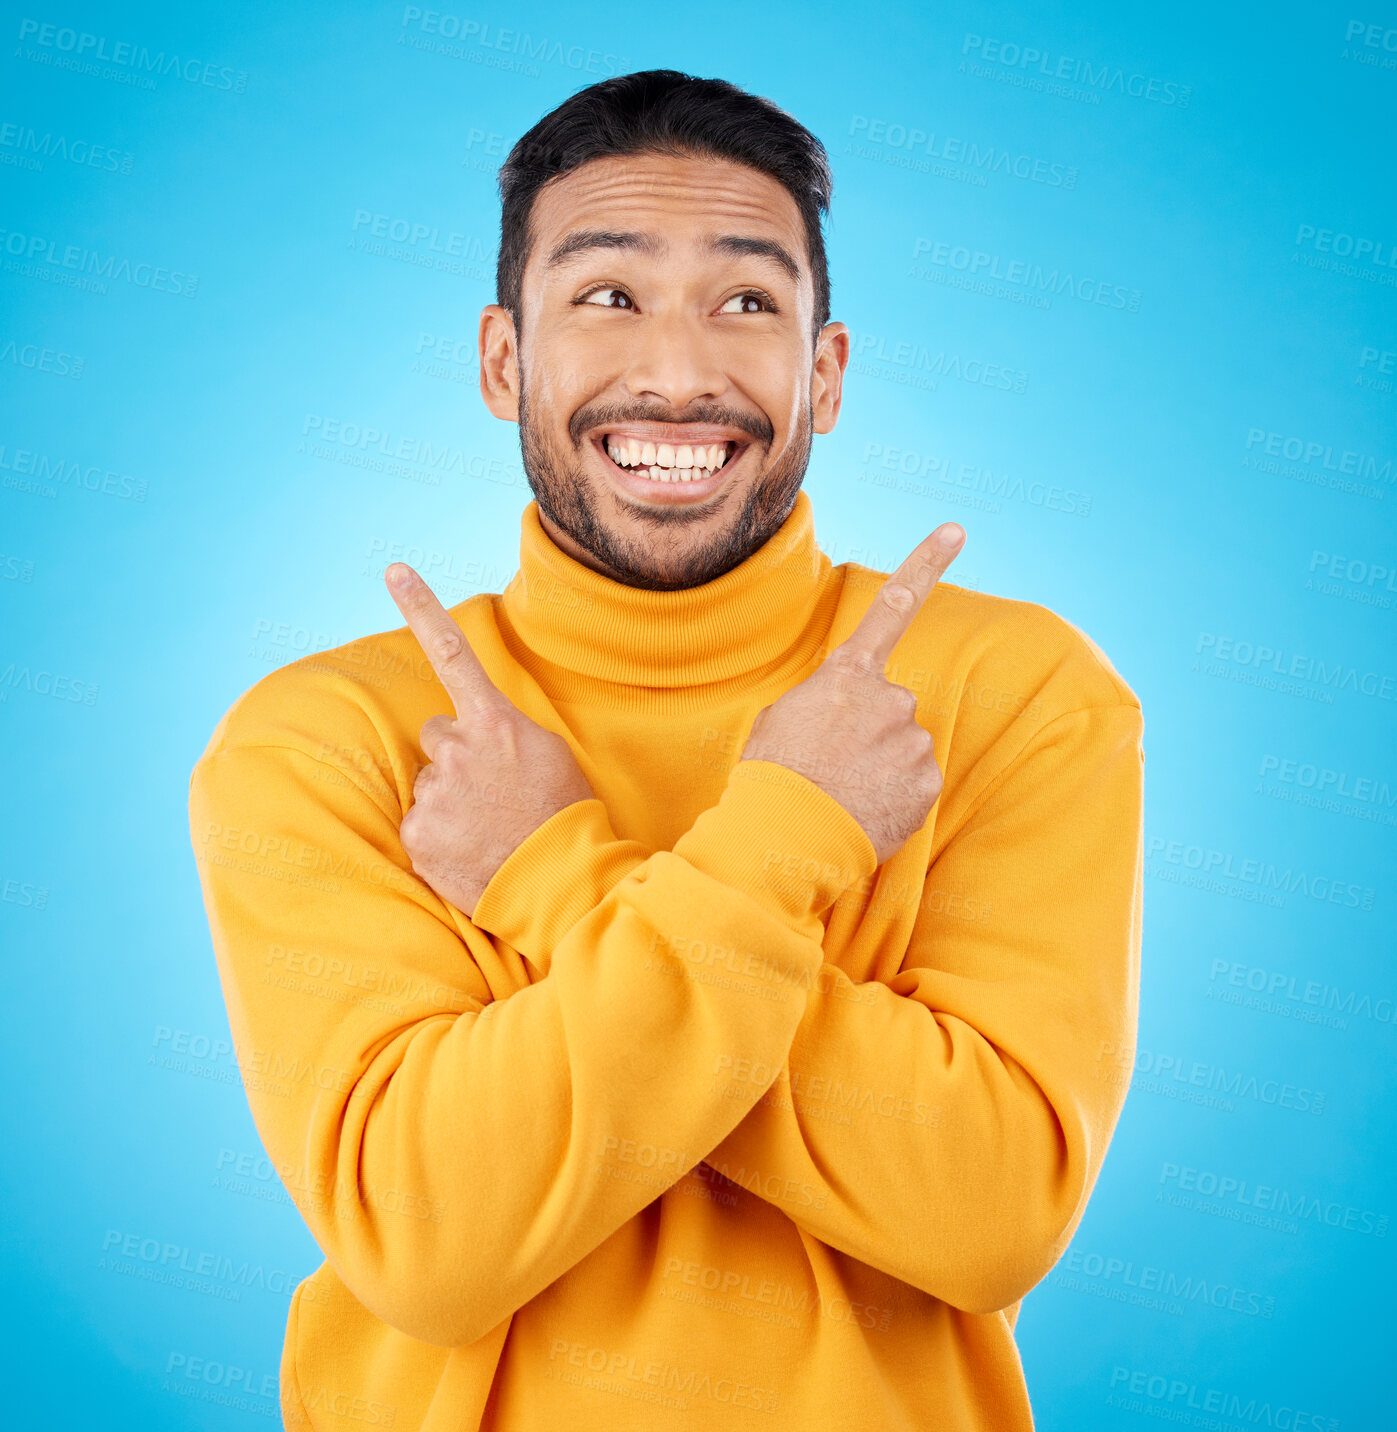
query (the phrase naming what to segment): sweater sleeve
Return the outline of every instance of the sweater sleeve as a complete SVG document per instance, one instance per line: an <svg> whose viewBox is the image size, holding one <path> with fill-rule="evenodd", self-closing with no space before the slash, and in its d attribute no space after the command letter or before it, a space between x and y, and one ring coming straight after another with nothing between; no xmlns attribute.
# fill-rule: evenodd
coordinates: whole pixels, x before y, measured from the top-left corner
<svg viewBox="0 0 1397 1432"><path fill-rule="evenodd" d="M397 836L402 813L394 796L373 793L352 769L288 745L225 744L204 755L190 778L191 835L239 1064L257 1129L316 1240L346 1287L377 1316L416 1339L447 1346L477 1341L568 1270L694 1166L744 1115L712 1077L720 1057L737 1048L782 1067L821 962L819 912L874 862L862 830L814 784L745 776L691 833L685 852L658 852L634 863L555 944L548 978L501 990L502 960L487 934L443 901L414 872ZM753 851L789 848L798 840L821 853L804 882L768 877ZM736 951L742 979L704 979L687 956L692 949Z"/></svg>
<svg viewBox="0 0 1397 1432"><path fill-rule="evenodd" d="M842 971L825 965L778 1079L744 1086L752 1111L705 1160L721 1174L758 1169L771 1176L748 1184L818 1239L967 1312L988 1313L1013 1305L1052 1269L1081 1219L1124 1101L1136 1030L1142 903L1142 719L1139 705L1122 704L1072 711L1045 725L989 787L928 869L908 950L891 982L854 985Z"/></svg>
<svg viewBox="0 0 1397 1432"><path fill-rule="evenodd" d="M549 969L553 950L572 926L598 904L620 880L640 866L651 853L637 841L617 839L607 810L598 797L577 801L557 812L521 842L490 879L471 913L472 924L509 943L543 973Z"/></svg>

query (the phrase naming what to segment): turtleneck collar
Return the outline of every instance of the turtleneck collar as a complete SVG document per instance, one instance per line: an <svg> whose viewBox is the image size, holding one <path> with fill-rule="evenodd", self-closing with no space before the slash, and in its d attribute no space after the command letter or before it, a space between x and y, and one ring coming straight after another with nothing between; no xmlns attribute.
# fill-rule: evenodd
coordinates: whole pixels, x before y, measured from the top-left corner
<svg viewBox="0 0 1397 1432"><path fill-rule="evenodd" d="M550 666L593 681L648 688L680 688L751 678L790 656L807 656L824 633L809 630L826 594L832 564L816 544L812 502L802 488L787 519L765 544L739 565L702 586L676 591L657 591L629 586L597 573L558 548L541 524L536 499L525 507L521 520L520 568L497 601L497 613L525 647Z"/></svg>

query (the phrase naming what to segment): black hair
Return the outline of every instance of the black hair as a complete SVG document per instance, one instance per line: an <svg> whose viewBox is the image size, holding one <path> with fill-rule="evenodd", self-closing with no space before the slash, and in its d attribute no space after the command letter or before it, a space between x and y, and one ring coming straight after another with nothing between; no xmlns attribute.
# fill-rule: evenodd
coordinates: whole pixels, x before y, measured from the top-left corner
<svg viewBox="0 0 1397 1432"><path fill-rule="evenodd" d="M531 244L530 219L536 195L550 181L596 159L648 153L723 159L745 165L776 179L791 194L803 219L814 282L815 334L830 319L830 288L821 222L830 205L833 184L826 151L819 139L781 108L726 81L696 77L663 68L620 75L581 89L542 118L516 142L498 175L502 201L501 238L497 266L497 300L520 325L522 280Z"/></svg>

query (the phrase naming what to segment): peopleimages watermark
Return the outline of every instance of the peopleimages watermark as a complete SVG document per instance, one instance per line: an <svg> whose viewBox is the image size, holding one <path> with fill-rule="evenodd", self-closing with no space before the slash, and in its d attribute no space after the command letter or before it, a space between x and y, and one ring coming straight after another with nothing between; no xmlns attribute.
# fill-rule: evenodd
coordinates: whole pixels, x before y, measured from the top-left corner
<svg viewBox="0 0 1397 1432"><path fill-rule="evenodd" d="M1247 454L1278 458L1341 476L1347 476L1390 486L1397 482L1397 468L1391 456L1381 458L1350 449L1337 448L1331 443L1284 434L1253 427L1248 430L1246 441Z"/></svg>
<svg viewBox="0 0 1397 1432"><path fill-rule="evenodd" d="M1287 652L1283 647L1206 632L1199 634L1195 648L1195 656L1205 655L1211 661L1260 672L1264 669L1279 677L1296 679L1330 691L1345 691L1386 701L1397 700L1397 675L1373 671L1359 672L1357 668L1339 659L1314 658L1298 652Z"/></svg>
<svg viewBox="0 0 1397 1432"><path fill-rule="evenodd" d="M1397 1007L1392 996L1375 998L1352 987L1345 991L1336 985L1219 957L1210 962L1210 993L1225 997L1235 990L1256 997L1256 1006L1266 1012L1308 1015L1310 1022L1321 1022L1329 1011L1392 1026ZM1333 1021L1338 1027L1347 1028L1346 1019Z"/></svg>
<svg viewBox="0 0 1397 1432"><path fill-rule="evenodd" d="M278 1374L273 1371L258 1372L241 1366L174 1350L169 1356L165 1370L166 1376L176 1375L184 1379L255 1397L271 1399L278 1396Z"/></svg>
<svg viewBox="0 0 1397 1432"><path fill-rule="evenodd" d="M513 470L503 460L467 452L459 447L406 433L394 433L390 429L310 412L303 419L298 453L428 485L442 486L444 476L456 476L517 486Z"/></svg>
<svg viewBox="0 0 1397 1432"><path fill-rule="evenodd" d="M1005 259L1000 255L944 241L919 236L914 242L913 264L907 276L920 278L926 276L915 262L924 255L931 266L963 275L967 280L987 284L996 282L1023 289L1047 299L1064 294L1085 304L1138 313L1143 296L1139 290L1084 274L1080 275L1020 259Z"/></svg>
<svg viewBox="0 0 1397 1432"><path fill-rule="evenodd" d="M1115 1300L1149 1306L1163 1305L1165 1311L1184 1311L1183 1304L1203 1305L1268 1320L1274 1317L1276 1301L1273 1295L1245 1289L1195 1270L1182 1274L1173 1269L1137 1263L1132 1259L1073 1249L1066 1255L1053 1279L1055 1285L1081 1291L1117 1293ZM1078 1274L1096 1286L1079 1286L1080 1278L1063 1278L1062 1274ZM1126 1289L1134 1290L1136 1297L1124 1293Z"/></svg>
<svg viewBox="0 0 1397 1432"><path fill-rule="evenodd" d="M1304 589L1364 606L1389 611L1397 607L1397 565L1316 550L1311 555L1309 570Z"/></svg>
<svg viewBox="0 0 1397 1432"><path fill-rule="evenodd" d="M1350 42L1362 37L1362 45L1366 48L1383 51L1397 56L1397 26L1388 26L1352 18L1346 23L1345 40Z"/></svg>
<svg viewBox="0 0 1397 1432"><path fill-rule="evenodd" d="M1276 904L1283 907L1283 895L1299 894L1319 902L1370 912L1374 907L1376 892L1374 888L1288 865L1283 869L1264 859L1235 857L1232 852L1203 847L1199 844L1153 836L1148 840L1145 854L1146 868L1162 859L1168 866L1198 874L1200 881L1178 881L1173 883L1197 884L1202 888L1212 888L1212 882L1234 881L1277 896Z"/></svg>
<svg viewBox="0 0 1397 1432"><path fill-rule="evenodd" d="M1212 1213L1214 1207L1199 1200L1213 1200L1224 1217L1269 1228L1281 1219L1292 1225L1279 1231L1295 1231L1300 1220L1385 1239L1391 1222L1388 1214L1349 1205L1305 1191L1284 1188L1227 1173L1166 1161L1162 1166L1158 1184L1163 1186L1156 1200L1167 1192L1188 1196L1178 1205Z"/></svg>
<svg viewBox="0 0 1397 1432"><path fill-rule="evenodd" d="M1397 286L1397 245L1392 239L1335 230L1302 223L1298 226L1291 257L1293 263L1361 279L1388 287Z"/></svg>
<svg viewBox="0 0 1397 1432"><path fill-rule="evenodd" d="M64 702L80 703L90 707L97 703L100 688L98 684L82 680L44 668L35 669L26 664L21 666L12 661L0 673L0 703L7 702L11 691L22 691Z"/></svg>
<svg viewBox="0 0 1397 1432"><path fill-rule="evenodd" d="M371 237L386 239L437 254L489 263L495 262L495 251L484 239L461 231L442 232L441 226L357 208L350 228L353 234L365 229Z"/></svg>
<svg viewBox="0 0 1397 1432"><path fill-rule="evenodd" d="M1397 795L1388 781L1379 776L1361 775L1296 758L1267 754L1262 757L1260 774L1254 794L1313 810L1319 810L1349 818L1386 826L1397 826Z"/></svg>
<svg viewBox="0 0 1397 1432"><path fill-rule="evenodd" d="M936 392L943 378L953 378L966 383L1020 394L1025 393L1029 378L1027 372L974 357L968 357L941 349L935 352L923 345L910 340L894 341L873 332L851 332L851 371Z"/></svg>
<svg viewBox="0 0 1397 1432"><path fill-rule="evenodd" d="M1025 87L1071 98L1087 98L1097 104L1102 93L1113 93L1172 107L1187 108L1193 88L1109 63L1096 64L1029 45L967 32L963 38L961 70L981 77L982 70L992 75L997 67L1001 77L1011 78ZM1065 90L1069 86L1084 86L1080 92Z"/></svg>
<svg viewBox="0 0 1397 1432"><path fill-rule="evenodd" d="M982 464L958 461L946 455L887 445L871 441L866 443L863 458L865 468L858 479L875 485L916 491L924 489L909 485L901 479L924 480L941 486L967 488L988 498L1019 502L1068 515L1090 516L1093 496L1079 490L1041 481L1028 481L1001 468L998 472ZM946 500L946 494L936 493L938 500ZM884 473L897 475L890 479Z"/></svg>
<svg viewBox="0 0 1397 1432"><path fill-rule="evenodd" d="M1261 759L1260 774L1263 778L1271 776L1279 782L1296 785L1308 790L1356 801L1372 803L1387 807L1397 806L1397 794L1385 779L1367 775L1355 776L1348 772L1290 757L1266 754Z"/></svg>
<svg viewBox="0 0 1397 1432"><path fill-rule="evenodd" d="M198 276L149 262L87 248L41 235L0 229L0 251L5 257L7 271L105 295L107 282L125 282L139 288L192 299L197 295Z"/></svg>
<svg viewBox="0 0 1397 1432"><path fill-rule="evenodd" d="M1244 1099L1293 1112L1321 1116L1325 1111L1328 1096L1322 1091L1261 1076L1249 1070L1225 1067L1175 1054L1165 1054L1145 1049L1134 1050L1114 1040L1103 1041L1097 1057L1099 1079L1191 1103L1233 1112L1232 1098Z"/></svg>
<svg viewBox="0 0 1397 1432"><path fill-rule="evenodd" d="M47 907L50 891L49 887L0 875L0 902L2 902L41 911Z"/></svg>
<svg viewBox="0 0 1397 1432"><path fill-rule="evenodd" d="M1075 166L988 143L856 113L851 120L845 153L854 152L860 157L879 158L903 168L932 173L939 177L971 177L983 188L985 175L994 174L1063 189L1075 189L1080 170Z"/></svg>
<svg viewBox="0 0 1397 1432"><path fill-rule="evenodd" d="M1355 385L1369 388L1379 392L1392 393L1395 385L1392 379L1397 378L1397 348L1380 348L1373 344L1364 344L1361 349Z"/></svg>
<svg viewBox="0 0 1397 1432"><path fill-rule="evenodd" d="M84 376L86 358L37 343L29 342L22 344L14 338L6 338L0 345L0 362L54 377L79 380Z"/></svg>
<svg viewBox="0 0 1397 1432"><path fill-rule="evenodd" d="M33 171L42 171L46 159L55 159L78 166L126 175L133 173L135 157L132 153L81 137L71 138L64 134L46 130L42 135L27 124L8 120L0 125L0 162Z"/></svg>
<svg viewBox="0 0 1397 1432"><path fill-rule="evenodd" d="M497 52L481 59L497 68L519 71L535 78L541 73L537 63L555 63L578 72L607 77L623 72L625 57L548 36L541 36L444 11L409 5L403 9L400 25L402 32L416 31L414 48L427 49L456 58L474 57L462 46L473 45L480 52ZM524 65L505 56L522 56ZM406 33L399 33L399 43L409 38Z"/></svg>
<svg viewBox="0 0 1397 1432"><path fill-rule="evenodd" d="M1106 1405L1150 1415L1155 1418L1208 1429L1230 1429L1232 1424L1242 1423L1289 1432L1340 1432L1340 1421L1295 1407L1291 1404L1249 1396L1244 1400L1240 1394L1197 1384L1183 1378L1117 1365L1112 1370ZM1196 1419L1191 1413L1205 1414L1207 1420ZM1230 1422L1219 1422L1217 1417L1228 1418Z"/></svg>
<svg viewBox="0 0 1397 1432"><path fill-rule="evenodd" d="M1369 236L1357 235L1302 223L1298 226L1295 242L1296 248L1307 248L1317 253L1330 253L1339 258L1349 258L1380 268L1397 269L1397 244Z"/></svg>
<svg viewBox="0 0 1397 1432"><path fill-rule="evenodd" d="M246 71L161 50L153 53L147 46L128 41L111 41L105 36L26 18L20 21L18 38L40 47L39 52L20 56L90 75L116 79L148 89L156 88L155 76L177 78L193 85L241 94L247 89L248 75Z"/></svg>
<svg viewBox="0 0 1397 1432"><path fill-rule="evenodd" d="M258 1289L289 1298L305 1276L224 1254L200 1250L156 1238L109 1228L104 1235L99 1270L116 1272L136 1271L145 1277L142 1265L157 1275L151 1279L196 1291L207 1291L209 1283L220 1283L236 1295L242 1289ZM117 1258L136 1260L133 1267L119 1265Z"/></svg>
<svg viewBox="0 0 1397 1432"><path fill-rule="evenodd" d="M148 492L148 481L80 460L51 456L27 449L0 444L0 485L8 489L30 492L46 497L55 497L60 485L126 500L145 502Z"/></svg>

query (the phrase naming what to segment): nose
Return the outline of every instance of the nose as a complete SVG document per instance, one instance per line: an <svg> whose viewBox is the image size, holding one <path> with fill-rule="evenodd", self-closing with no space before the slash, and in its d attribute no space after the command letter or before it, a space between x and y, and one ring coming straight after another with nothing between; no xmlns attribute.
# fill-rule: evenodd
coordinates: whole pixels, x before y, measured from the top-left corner
<svg viewBox="0 0 1397 1432"><path fill-rule="evenodd" d="M695 401L719 399L729 386L714 337L706 332L702 318L674 310L667 314L652 314L637 328L624 381L628 392L637 397L656 397L679 411Z"/></svg>

